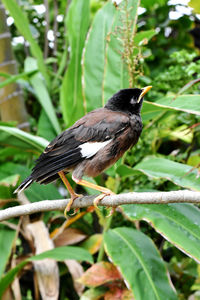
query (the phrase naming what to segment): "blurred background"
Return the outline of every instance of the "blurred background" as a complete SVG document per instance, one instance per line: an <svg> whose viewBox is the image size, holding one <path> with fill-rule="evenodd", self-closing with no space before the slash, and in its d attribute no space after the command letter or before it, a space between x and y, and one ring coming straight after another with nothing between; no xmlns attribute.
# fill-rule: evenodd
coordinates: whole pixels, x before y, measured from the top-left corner
<svg viewBox="0 0 200 300"><path fill-rule="evenodd" d="M22 180L29 174L34 162L49 142L87 112L104 105L111 96L121 88L154 86L146 96L141 114L143 122L143 131L138 144L113 166L97 178L89 180L107 187L116 193L188 190L200 191L200 3L196 0L125 0L121 1L83 0L0 0L0 208L4 209L11 206L45 200L63 199L69 196L60 181L44 186L35 183L19 197L12 193ZM2 222L0 226L0 244L2 248L0 256L0 295L5 299L145 299L200 299L200 207L190 204L177 204L153 205L124 205L110 218L105 218L108 213L104 207L97 211L83 210L67 221L59 210ZM48 261L41 264L25 260L31 256L53 248L54 265L47 270ZM67 174L69 180L79 194L96 194L92 190L75 185ZM68 250L62 254L58 248L65 246ZM127 271L129 264L133 264L131 272Z"/></svg>

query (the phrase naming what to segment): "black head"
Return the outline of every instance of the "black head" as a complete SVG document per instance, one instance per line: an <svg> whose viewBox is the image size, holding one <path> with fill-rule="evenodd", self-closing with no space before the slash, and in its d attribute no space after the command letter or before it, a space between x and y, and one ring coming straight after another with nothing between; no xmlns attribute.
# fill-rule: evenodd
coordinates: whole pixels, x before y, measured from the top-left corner
<svg viewBox="0 0 200 300"><path fill-rule="evenodd" d="M151 87L152 86L149 86L142 89L137 88L123 89L119 91L110 98L105 106L108 109L115 111L120 111L125 112L129 114L136 114L140 113L143 101L144 96Z"/></svg>

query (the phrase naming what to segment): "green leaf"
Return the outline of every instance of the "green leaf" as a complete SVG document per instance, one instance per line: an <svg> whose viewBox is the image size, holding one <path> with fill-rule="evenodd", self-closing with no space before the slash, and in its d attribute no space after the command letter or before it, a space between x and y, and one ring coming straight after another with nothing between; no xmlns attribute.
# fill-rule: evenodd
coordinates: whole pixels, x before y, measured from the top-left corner
<svg viewBox="0 0 200 300"><path fill-rule="evenodd" d="M141 31L135 34L134 41L134 46L137 46L146 45L147 42L155 35L156 35L156 31L152 29L152 30Z"/></svg>
<svg viewBox="0 0 200 300"><path fill-rule="evenodd" d="M25 193L28 199L32 202L34 202L44 200L50 200L61 199L62 197L55 186L55 185L51 184L45 185L41 185L37 183L33 183L26 191L25 189ZM21 179L21 181L23 180L30 175L31 171L31 170L24 166L18 164L12 163L6 162L8 163L1 164L0 167L0 179L10 176L14 174L20 175ZM10 198L5 196L4 196L6 198Z"/></svg>
<svg viewBox="0 0 200 300"><path fill-rule="evenodd" d="M118 9L116 9L115 17L114 17L111 34L109 36L110 40L107 47L106 56L106 66L104 79L103 86L104 98L104 102L120 89L129 87L128 69L126 64L122 56L125 50L124 47L123 37L124 31L122 35L119 32L119 28L124 28L124 23L131 21L131 28L129 28L129 33L134 35L134 27L137 20L137 9L139 4L139 0L133 0L128 2L128 6L129 7L125 8L127 2L122 2L120 6L122 10L127 12L127 14L123 13ZM122 16L126 16L129 15L127 19L122 20ZM127 39L131 37L126 36Z"/></svg>
<svg viewBox="0 0 200 300"><path fill-rule="evenodd" d="M37 135L41 136L50 141L54 139L55 137L55 131L44 109L42 109L38 122L38 126Z"/></svg>
<svg viewBox="0 0 200 300"><path fill-rule="evenodd" d="M15 75L11 76L10 75L8 79L1 82L0 83L0 89L9 84L15 82L20 79L25 78L25 79L34 74L38 71L37 69L29 72L25 72Z"/></svg>
<svg viewBox="0 0 200 300"><path fill-rule="evenodd" d="M121 166L117 167L116 172L120 177L127 177L137 175L139 172L138 171L133 169L134 168L129 167L126 165L119 165Z"/></svg>
<svg viewBox="0 0 200 300"><path fill-rule="evenodd" d="M67 15L66 24L71 49L70 50L70 61L62 83L60 97L61 104L63 115L65 122L68 126L73 124L76 120L83 116L85 111L84 106L85 106L82 95L81 72L81 60L85 39L89 25L89 0L73 0L70 5L70 7Z"/></svg>
<svg viewBox="0 0 200 300"><path fill-rule="evenodd" d="M132 220L144 220L148 222L157 231L165 238L173 244L182 251L192 257L200 264L200 209L191 204L181 203L179 204L165 204L157 205L159 204L129 205L123 205L122 207L126 215Z"/></svg>
<svg viewBox="0 0 200 300"><path fill-rule="evenodd" d="M49 78L44 61L42 52L31 32L29 22L26 15L23 12L19 5L15 0L2 0L2 1L6 8L9 12L12 17L14 18L15 24L17 28L28 42L29 42L31 51L33 55L37 60L38 67L44 77L46 81L48 86L50 85L50 81Z"/></svg>
<svg viewBox="0 0 200 300"><path fill-rule="evenodd" d="M78 247L66 246L67 247L63 247L55 248L53 249L42 253L35 256L33 256L17 265L17 266L9 271L0 281L0 299L5 289L11 284L15 277L18 273L28 262L37 260L41 260L47 258L51 258L60 261L67 259L73 259L82 261L86 261L92 263L93 263L93 258L90 254L89 252L84 249Z"/></svg>
<svg viewBox="0 0 200 300"><path fill-rule="evenodd" d="M90 253L86 250L82 248L73 246L64 246L62 247L54 248L54 249L47 251L32 257L28 260L36 261L34 260L39 260L43 259L48 258L54 259L58 261L62 261L68 259L72 259L80 261L86 261L92 263L93 263L93 258Z"/></svg>
<svg viewBox="0 0 200 300"><path fill-rule="evenodd" d="M0 279L2 276L4 271L9 257L11 253L12 246L15 238L16 233L15 231L8 228L8 227L1 224L0 225L0 242L1 248L0 271Z"/></svg>
<svg viewBox="0 0 200 300"><path fill-rule="evenodd" d="M2 296L4 292L13 281L16 276L18 273L28 262L26 259L25 261L24 261L19 264L14 268L8 271L0 280L0 299L2 299Z"/></svg>
<svg viewBox="0 0 200 300"><path fill-rule="evenodd" d="M200 178L197 178L197 169L195 169L191 172L192 167L187 165L175 162L164 158L153 157L149 157L144 160L135 166L134 169L140 171L148 176L155 178L164 178L171 181L177 185L197 191L200 191Z"/></svg>
<svg viewBox="0 0 200 300"><path fill-rule="evenodd" d="M85 48L85 52L83 58L83 66L84 92L87 106L87 110L90 111L98 107L103 107L103 93L102 88L104 73L106 62L106 58L105 56L106 52L106 48L108 44L109 38L109 34L111 30L112 25L114 16L116 12L116 9L112 3L108 1L97 13L94 18L94 20L86 42Z"/></svg>
<svg viewBox="0 0 200 300"><path fill-rule="evenodd" d="M155 102L149 102L145 101L146 103L162 108L166 108L175 110L180 111L182 111L193 114L200 115L200 95L181 95L174 99L174 97L172 96L165 97Z"/></svg>
<svg viewBox="0 0 200 300"><path fill-rule="evenodd" d="M166 0L156 0L158 1L152 0L141 0L141 6L146 8L148 9L152 9L154 6L155 4L155 6L158 5L162 6L163 5L166 3Z"/></svg>
<svg viewBox="0 0 200 300"><path fill-rule="evenodd" d="M23 131L17 128L6 126L0 126L0 133L1 131L0 140L0 144L4 144L9 145L20 147L25 150L32 150L30 151L36 150L43 151L46 146L47 146L49 142L43 138L39 137Z"/></svg>
<svg viewBox="0 0 200 300"><path fill-rule="evenodd" d="M165 108L157 106L150 102L144 101L142 108L141 114L143 123L144 122L148 122L150 120L155 120L155 118L157 118L167 111L167 108Z"/></svg>
<svg viewBox="0 0 200 300"><path fill-rule="evenodd" d="M58 120L53 106L47 89L43 80L40 73L37 73L32 76L31 75L30 81L34 89L37 98L41 105L45 111L55 131L55 135L60 133L61 129ZM25 61L25 68L26 72L34 70L36 67L36 62L35 58L27 57Z"/></svg>
<svg viewBox="0 0 200 300"><path fill-rule="evenodd" d="M104 238L105 242L106 251L111 258L115 265L117 265L132 291L136 300L150 299L152 300L177 299L176 295L170 284L167 274L167 271L165 265L152 241L140 231L129 228L122 227L107 231Z"/></svg>

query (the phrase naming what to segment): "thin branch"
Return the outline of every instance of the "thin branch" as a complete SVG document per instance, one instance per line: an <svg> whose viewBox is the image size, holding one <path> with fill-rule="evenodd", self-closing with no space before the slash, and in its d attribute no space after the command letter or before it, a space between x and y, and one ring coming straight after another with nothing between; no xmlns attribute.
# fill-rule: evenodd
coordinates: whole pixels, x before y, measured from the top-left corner
<svg viewBox="0 0 200 300"><path fill-rule="evenodd" d="M179 190L181 191L161 192L148 192L138 193L134 192L123 194L108 196L101 200L99 204L100 206L104 206L111 207L126 204L157 204L180 203L193 203L197 204L200 203L200 192L195 192L187 190ZM29 204L22 205L9 208L0 211L0 221L4 221L10 218L28 215L35 213L48 211L59 210L64 210L68 203L69 199L61 200L46 200ZM84 196L76 199L73 203L72 208L81 208L91 206L93 205L93 201L96 196L95 195L91 196Z"/></svg>

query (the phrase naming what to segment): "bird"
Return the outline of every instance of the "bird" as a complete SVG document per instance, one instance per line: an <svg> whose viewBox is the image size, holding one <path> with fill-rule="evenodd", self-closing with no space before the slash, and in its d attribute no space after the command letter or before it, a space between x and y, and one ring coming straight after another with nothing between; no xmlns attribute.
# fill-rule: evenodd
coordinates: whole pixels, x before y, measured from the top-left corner
<svg viewBox="0 0 200 300"><path fill-rule="evenodd" d="M71 198L65 210L65 215L70 211L73 201L77 198L81 196L74 191L65 175L72 171L72 180L77 184L94 189L102 193L94 199L94 206L107 195L115 194L109 189L87 181L82 178L85 175L89 177L96 177L113 164L129 149L137 143L142 131L141 110L144 96L153 86L149 86L142 88L133 88L121 89L110 98L104 107L96 109L88 113L77 121L70 127L57 136L54 140L52 140L39 157L36 162L29 177L24 180L14 192L18 193L29 187L33 182L37 182L41 184L47 184L52 182L60 177L71 196Z"/></svg>

